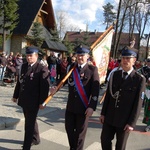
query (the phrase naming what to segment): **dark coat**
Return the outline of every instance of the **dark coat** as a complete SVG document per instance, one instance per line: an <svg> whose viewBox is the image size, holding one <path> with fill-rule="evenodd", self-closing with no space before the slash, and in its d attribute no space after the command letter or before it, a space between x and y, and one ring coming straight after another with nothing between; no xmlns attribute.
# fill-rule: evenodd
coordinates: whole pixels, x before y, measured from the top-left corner
<svg viewBox="0 0 150 150"><path fill-rule="evenodd" d="M88 64L88 63L81 69L80 74L81 80L84 87L85 92L89 100L89 104L88 107L92 108L94 110L96 109L100 86L99 83L99 78L98 71L97 67ZM86 110L85 106L83 104L75 87L75 85L70 85L69 83L69 92L67 106L67 110L72 112L77 113L84 114ZM69 77L69 81L73 83L74 83L72 75ZM72 67L71 65L70 70Z"/></svg>
<svg viewBox="0 0 150 150"><path fill-rule="evenodd" d="M32 108L37 107L35 108L39 107L39 105L43 103L46 98L47 98L49 90L49 73L47 68L42 66L42 65L37 62L29 69L28 68L28 63L25 63L22 65L21 72L19 75L19 78L16 85L13 97L14 98L18 99L18 105L20 105L22 107Z"/></svg>
<svg viewBox="0 0 150 150"><path fill-rule="evenodd" d="M112 93L115 94L118 90L119 92L119 97L117 101L112 96L110 92L110 80L107 90L106 95L102 109L101 114L105 116L105 121L113 126L118 127L122 127L124 128L126 124L130 124L129 125L134 127L139 116L143 101L145 88L145 80L146 80L144 76L138 73L134 70L131 73L123 83L122 82L122 71L120 70L113 73L112 85L111 90L112 88Z"/></svg>
<svg viewBox="0 0 150 150"><path fill-rule="evenodd" d="M4 56L0 56L0 67L2 65L4 68L6 66L8 62L7 61L6 57Z"/></svg>

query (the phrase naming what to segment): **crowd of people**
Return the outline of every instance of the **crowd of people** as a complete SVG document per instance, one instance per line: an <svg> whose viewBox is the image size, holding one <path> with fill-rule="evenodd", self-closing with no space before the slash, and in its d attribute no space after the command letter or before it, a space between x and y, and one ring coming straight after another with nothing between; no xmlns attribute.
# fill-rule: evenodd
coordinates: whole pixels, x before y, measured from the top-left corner
<svg viewBox="0 0 150 150"><path fill-rule="evenodd" d="M20 68L24 61L22 55L23 54L17 53L15 56L13 52L10 52L9 56L8 54L7 56L5 52L3 52L0 56L0 79L1 85L5 85L4 82L16 82L18 77Z"/></svg>
<svg viewBox="0 0 150 150"><path fill-rule="evenodd" d="M51 85L55 84L64 78L65 74L66 76L68 66L70 66L72 62L76 61L76 54L70 53L68 57L66 56L62 56L62 54L61 53L55 54L56 53L52 51L48 57L46 54L43 54L41 58L38 58L38 61L44 66L48 67L50 75L50 81ZM26 62L25 56L24 58L22 55L23 54L17 53L15 56L13 52L11 52L8 56L4 51L0 56L0 84L4 86L6 82L16 82L19 74L19 71L23 63ZM90 63L92 59L92 58L88 60L89 62ZM93 63L95 66L94 62Z"/></svg>
<svg viewBox="0 0 150 150"><path fill-rule="evenodd" d="M39 109L43 109L47 106L42 105L49 93L55 93L58 85L70 70L72 70L72 72L68 79L61 87L65 84L68 83L69 92L65 115L65 127L68 139L70 150L83 150L84 143L87 130L89 117L91 116L96 109L99 95L100 85L98 72L98 68L97 68L93 58L89 54L89 49L81 45L75 48L75 53L68 56L63 56L60 53L56 56L54 52L50 52L50 56L44 55L39 61L38 52L38 48L34 47L26 47L26 60L25 62L20 53L15 56L14 57L12 51L7 58L4 52L0 58L0 64L3 71L9 69L14 70L16 84L12 100L22 107L25 118L25 133L23 146L23 150L30 150L31 146L41 143L39 134L38 125L36 119ZM121 51L121 59L116 59L110 58L105 83L107 83L106 89L106 93L99 118L101 123L103 124L100 138L101 144L103 150L112 150L112 141L116 134L116 150L125 150L126 144L130 133L134 128L142 107L144 107L143 123L147 125L144 131L149 131L150 129L150 79L150 59L148 59L144 62L137 61L137 53L132 48L128 47ZM1 74L1 80L5 77Z"/></svg>

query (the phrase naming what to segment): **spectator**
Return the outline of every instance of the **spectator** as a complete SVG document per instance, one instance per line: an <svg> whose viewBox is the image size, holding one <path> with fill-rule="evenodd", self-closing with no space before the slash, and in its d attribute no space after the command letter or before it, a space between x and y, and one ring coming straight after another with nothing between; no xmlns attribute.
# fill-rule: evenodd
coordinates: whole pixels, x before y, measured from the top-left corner
<svg viewBox="0 0 150 150"><path fill-rule="evenodd" d="M54 75L55 74L51 72L55 72L54 71L56 72L56 62L57 64L56 56L55 56L53 51L52 53L51 51L50 56L48 56L47 60L48 66L50 73L50 80L51 84L54 84L55 83L55 79L56 75L54 76L52 76L51 73Z"/></svg>
<svg viewBox="0 0 150 150"><path fill-rule="evenodd" d="M50 52L50 56L48 56L47 61L49 70L51 71L51 68L54 67L56 68L56 55L55 57L54 52Z"/></svg>
<svg viewBox="0 0 150 150"><path fill-rule="evenodd" d="M1 85L5 85L3 81L6 69L7 65L8 61L7 63L6 53L4 52L2 52L2 55L0 57L0 77Z"/></svg>
<svg viewBox="0 0 150 150"><path fill-rule="evenodd" d="M40 59L40 64L41 64L46 67L48 67L47 58L48 57L44 54L42 57L41 61Z"/></svg>
<svg viewBox="0 0 150 150"><path fill-rule="evenodd" d="M68 57L63 57L62 61L60 65L61 69L61 73L60 80L62 80L65 76L67 72L68 63L67 58Z"/></svg>
<svg viewBox="0 0 150 150"><path fill-rule="evenodd" d="M16 76L15 81L17 82L19 74L19 72L23 63L22 54L20 54L18 53L15 60L15 64L16 72Z"/></svg>
<svg viewBox="0 0 150 150"><path fill-rule="evenodd" d="M59 52L57 59L56 68L56 81L59 81L60 80L61 72L61 66L62 56Z"/></svg>
<svg viewBox="0 0 150 150"><path fill-rule="evenodd" d="M110 72L114 69L114 64L115 66L113 58L111 56L110 59L108 66L107 71L105 82L106 83L107 83L107 79Z"/></svg>
<svg viewBox="0 0 150 150"><path fill-rule="evenodd" d="M145 101L144 110L144 114L143 123L147 125L147 127L145 129L146 133L148 131L150 131L150 78L148 78L148 79L145 92Z"/></svg>
<svg viewBox="0 0 150 150"><path fill-rule="evenodd" d="M72 60L73 53L69 53L69 56L67 58L68 65L70 65L72 63L71 58Z"/></svg>

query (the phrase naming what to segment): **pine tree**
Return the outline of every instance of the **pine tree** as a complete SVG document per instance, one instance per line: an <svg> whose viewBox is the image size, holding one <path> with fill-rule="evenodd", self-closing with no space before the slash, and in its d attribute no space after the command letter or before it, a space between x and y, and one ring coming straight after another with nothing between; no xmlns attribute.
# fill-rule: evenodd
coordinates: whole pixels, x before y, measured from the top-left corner
<svg viewBox="0 0 150 150"><path fill-rule="evenodd" d="M114 6L112 5L108 2L107 4L103 6L104 12L103 14L105 19L104 18L104 23L106 23L106 29L113 23L116 18L116 14L117 13L113 12Z"/></svg>
<svg viewBox="0 0 150 150"><path fill-rule="evenodd" d="M89 32L85 31L87 32L84 32L84 34L82 38L81 44L83 44L89 46L92 44L88 41L90 41L90 37Z"/></svg>
<svg viewBox="0 0 150 150"><path fill-rule="evenodd" d="M74 53L74 47L73 43L69 42L68 39L65 40L61 42L67 47L68 53L69 54L70 53Z"/></svg>
<svg viewBox="0 0 150 150"><path fill-rule="evenodd" d="M59 42L60 41L59 36L59 34L56 28L56 27L52 30L51 28L50 32L52 36L50 40L52 41L56 41Z"/></svg>
<svg viewBox="0 0 150 150"><path fill-rule="evenodd" d="M18 20L19 16L17 12L18 8L18 0L1 0L0 3L0 27L3 31L3 52L5 49L6 33L7 31L9 34L10 35L6 37L10 37L12 35L13 31L17 25L18 24Z"/></svg>
<svg viewBox="0 0 150 150"><path fill-rule="evenodd" d="M25 38L30 44L40 48L43 43L44 39L41 35L42 35L43 31L43 28L42 28L40 23L39 22L35 22L34 21L33 26L31 30L31 35L30 36L26 36Z"/></svg>

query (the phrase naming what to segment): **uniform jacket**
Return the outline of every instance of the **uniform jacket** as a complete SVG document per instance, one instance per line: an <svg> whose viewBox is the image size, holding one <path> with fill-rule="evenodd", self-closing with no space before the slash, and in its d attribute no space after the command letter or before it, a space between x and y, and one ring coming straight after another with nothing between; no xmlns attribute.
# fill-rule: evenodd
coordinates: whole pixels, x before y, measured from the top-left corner
<svg viewBox="0 0 150 150"><path fill-rule="evenodd" d="M25 63L22 65L21 72L19 75L19 79L18 80L15 88L13 97L17 99L18 99L18 105L22 106L20 107L25 107L32 108L37 107L44 102L45 99L47 98L49 90L49 75L47 67L43 67L42 65L37 62L29 69L28 68L28 63Z"/></svg>
<svg viewBox="0 0 150 150"><path fill-rule="evenodd" d="M113 73L112 84L111 90L112 88L112 93L114 94L118 91L119 91L119 95L118 100L117 100L113 98L111 93L110 92L110 80L107 88L106 95L102 109L101 114L105 116L105 121L110 124L117 127L123 127L127 124L134 127L138 118L141 109L144 96L145 86L145 80L146 80L144 76L138 73L134 70L131 73L123 83L122 82L122 70L120 70Z"/></svg>
<svg viewBox="0 0 150 150"><path fill-rule="evenodd" d="M84 87L84 89L89 100L88 108L89 107L94 109L92 110L95 110L97 105L97 102L99 94L99 79L98 70L96 66L90 65L87 63L81 70L79 74L80 74L80 76L82 83ZM69 92L67 106L67 110L72 112L77 113L84 114L86 109L81 100L74 84L73 78L72 74L68 79L71 84L69 84ZM72 67L71 65L70 70Z"/></svg>

